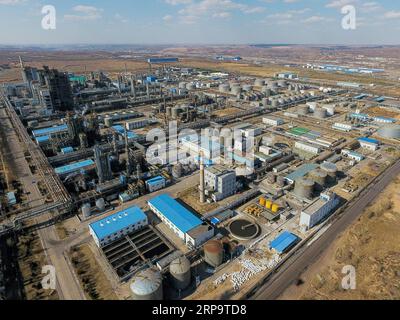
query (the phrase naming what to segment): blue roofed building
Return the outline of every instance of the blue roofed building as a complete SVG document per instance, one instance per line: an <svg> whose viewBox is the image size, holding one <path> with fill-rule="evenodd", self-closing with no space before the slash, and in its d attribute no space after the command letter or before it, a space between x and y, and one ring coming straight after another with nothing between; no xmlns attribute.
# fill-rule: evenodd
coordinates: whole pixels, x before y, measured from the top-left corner
<svg viewBox="0 0 400 320"><path fill-rule="evenodd" d="M61 176L66 175L82 170L88 169L93 166L95 165L94 161L90 159L89 159L87 160L86 160L67 165L60 167L56 168L55 171L57 174Z"/></svg>
<svg viewBox="0 0 400 320"><path fill-rule="evenodd" d="M32 131L33 136L36 138L37 138L41 136L50 136L54 134L63 133L67 133L68 131L68 126L65 124L61 125L56 126L40 129Z"/></svg>
<svg viewBox="0 0 400 320"><path fill-rule="evenodd" d="M300 241L300 238L293 234L287 231L282 232L277 238L270 242L270 248L280 254L286 253L288 251Z"/></svg>
<svg viewBox="0 0 400 320"><path fill-rule="evenodd" d="M38 145L42 146L47 144L50 143L50 136L40 136L36 138L36 141Z"/></svg>
<svg viewBox="0 0 400 320"><path fill-rule="evenodd" d="M9 192L8 194L7 192L7 197L8 205L12 206L17 204L17 202L16 197L14 192Z"/></svg>
<svg viewBox="0 0 400 320"><path fill-rule="evenodd" d="M379 147L380 143L378 140L369 138L359 138L358 140L362 148L367 149L371 151L376 151Z"/></svg>
<svg viewBox="0 0 400 320"><path fill-rule="evenodd" d="M66 148L62 148L61 151L62 154L66 154L74 152L74 149L71 147L64 147Z"/></svg>
<svg viewBox="0 0 400 320"><path fill-rule="evenodd" d="M214 234L214 229L195 215L176 200L171 197L167 194L163 194L149 200L148 204L151 210L189 247L197 247L211 238Z"/></svg>
<svg viewBox="0 0 400 320"><path fill-rule="evenodd" d="M166 180L165 178L161 176L158 176L148 180L145 182L147 190L150 192L154 192L163 189L166 185Z"/></svg>
<svg viewBox="0 0 400 320"><path fill-rule="evenodd" d="M118 212L107 217L90 224L89 227L89 231L98 247L103 247L108 244L117 240L148 225L148 219L146 214L138 207L133 206Z"/></svg>

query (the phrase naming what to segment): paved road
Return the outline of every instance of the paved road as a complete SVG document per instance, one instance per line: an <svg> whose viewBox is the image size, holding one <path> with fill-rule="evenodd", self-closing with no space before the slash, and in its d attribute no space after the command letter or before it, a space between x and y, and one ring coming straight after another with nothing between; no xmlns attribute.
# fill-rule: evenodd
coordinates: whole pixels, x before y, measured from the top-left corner
<svg viewBox="0 0 400 320"><path fill-rule="evenodd" d="M370 203L379 196L386 186L390 184L396 176L400 175L400 160L385 172L375 184L370 187L370 189L354 202L331 226L324 234L309 246L305 246L290 258L281 268L278 272L269 279L265 285L261 287L251 299L256 300L276 300L284 291L288 287L297 280L308 267L317 261L320 256L338 236L341 233L356 220Z"/></svg>

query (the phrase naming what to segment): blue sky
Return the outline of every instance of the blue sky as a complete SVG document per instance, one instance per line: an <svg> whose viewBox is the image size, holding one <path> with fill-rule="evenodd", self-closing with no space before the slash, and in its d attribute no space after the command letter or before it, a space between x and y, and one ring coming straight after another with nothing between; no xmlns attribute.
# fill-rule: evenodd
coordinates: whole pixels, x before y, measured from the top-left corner
<svg viewBox="0 0 400 320"><path fill-rule="evenodd" d="M0 44L74 44L79 43L92 44L223 44L274 43L336 44L400 44L400 1L384 0L222 0L90 0L85 1L63 0L0 0ZM56 30L46 31L41 28L41 8L45 5L55 5L57 22ZM355 6L357 15L357 30L344 30L341 25L342 18L341 7L351 4Z"/></svg>

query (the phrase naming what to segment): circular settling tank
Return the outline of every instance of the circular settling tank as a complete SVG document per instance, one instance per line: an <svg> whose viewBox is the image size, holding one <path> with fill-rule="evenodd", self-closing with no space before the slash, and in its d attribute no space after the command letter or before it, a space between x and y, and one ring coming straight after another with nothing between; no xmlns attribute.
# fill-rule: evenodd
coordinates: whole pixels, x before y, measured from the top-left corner
<svg viewBox="0 0 400 320"><path fill-rule="evenodd" d="M259 225L255 223L245 219L238 219L233 221L232 221L229 226L229 231L231 232L232 236L240 240L249 240L255 238L258 234L260 230L260 229Z"/></svg>

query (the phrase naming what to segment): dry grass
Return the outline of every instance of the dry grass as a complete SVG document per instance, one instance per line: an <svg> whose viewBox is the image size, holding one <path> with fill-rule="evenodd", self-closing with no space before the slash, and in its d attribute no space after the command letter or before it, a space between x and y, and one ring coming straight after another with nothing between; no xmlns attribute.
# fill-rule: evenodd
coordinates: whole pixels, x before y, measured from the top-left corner
<svg viewBox="0 0 400 320"><path fill-rule="evenodd" d="M178 198L189 205L191 207L199 213L202 214L213 210L217 208L218 204L217 203L213 203L209 204L208 203L202 204L199 202L199 192L197 187L192 187L182 192L178 193L177 198Z"/></svg>

